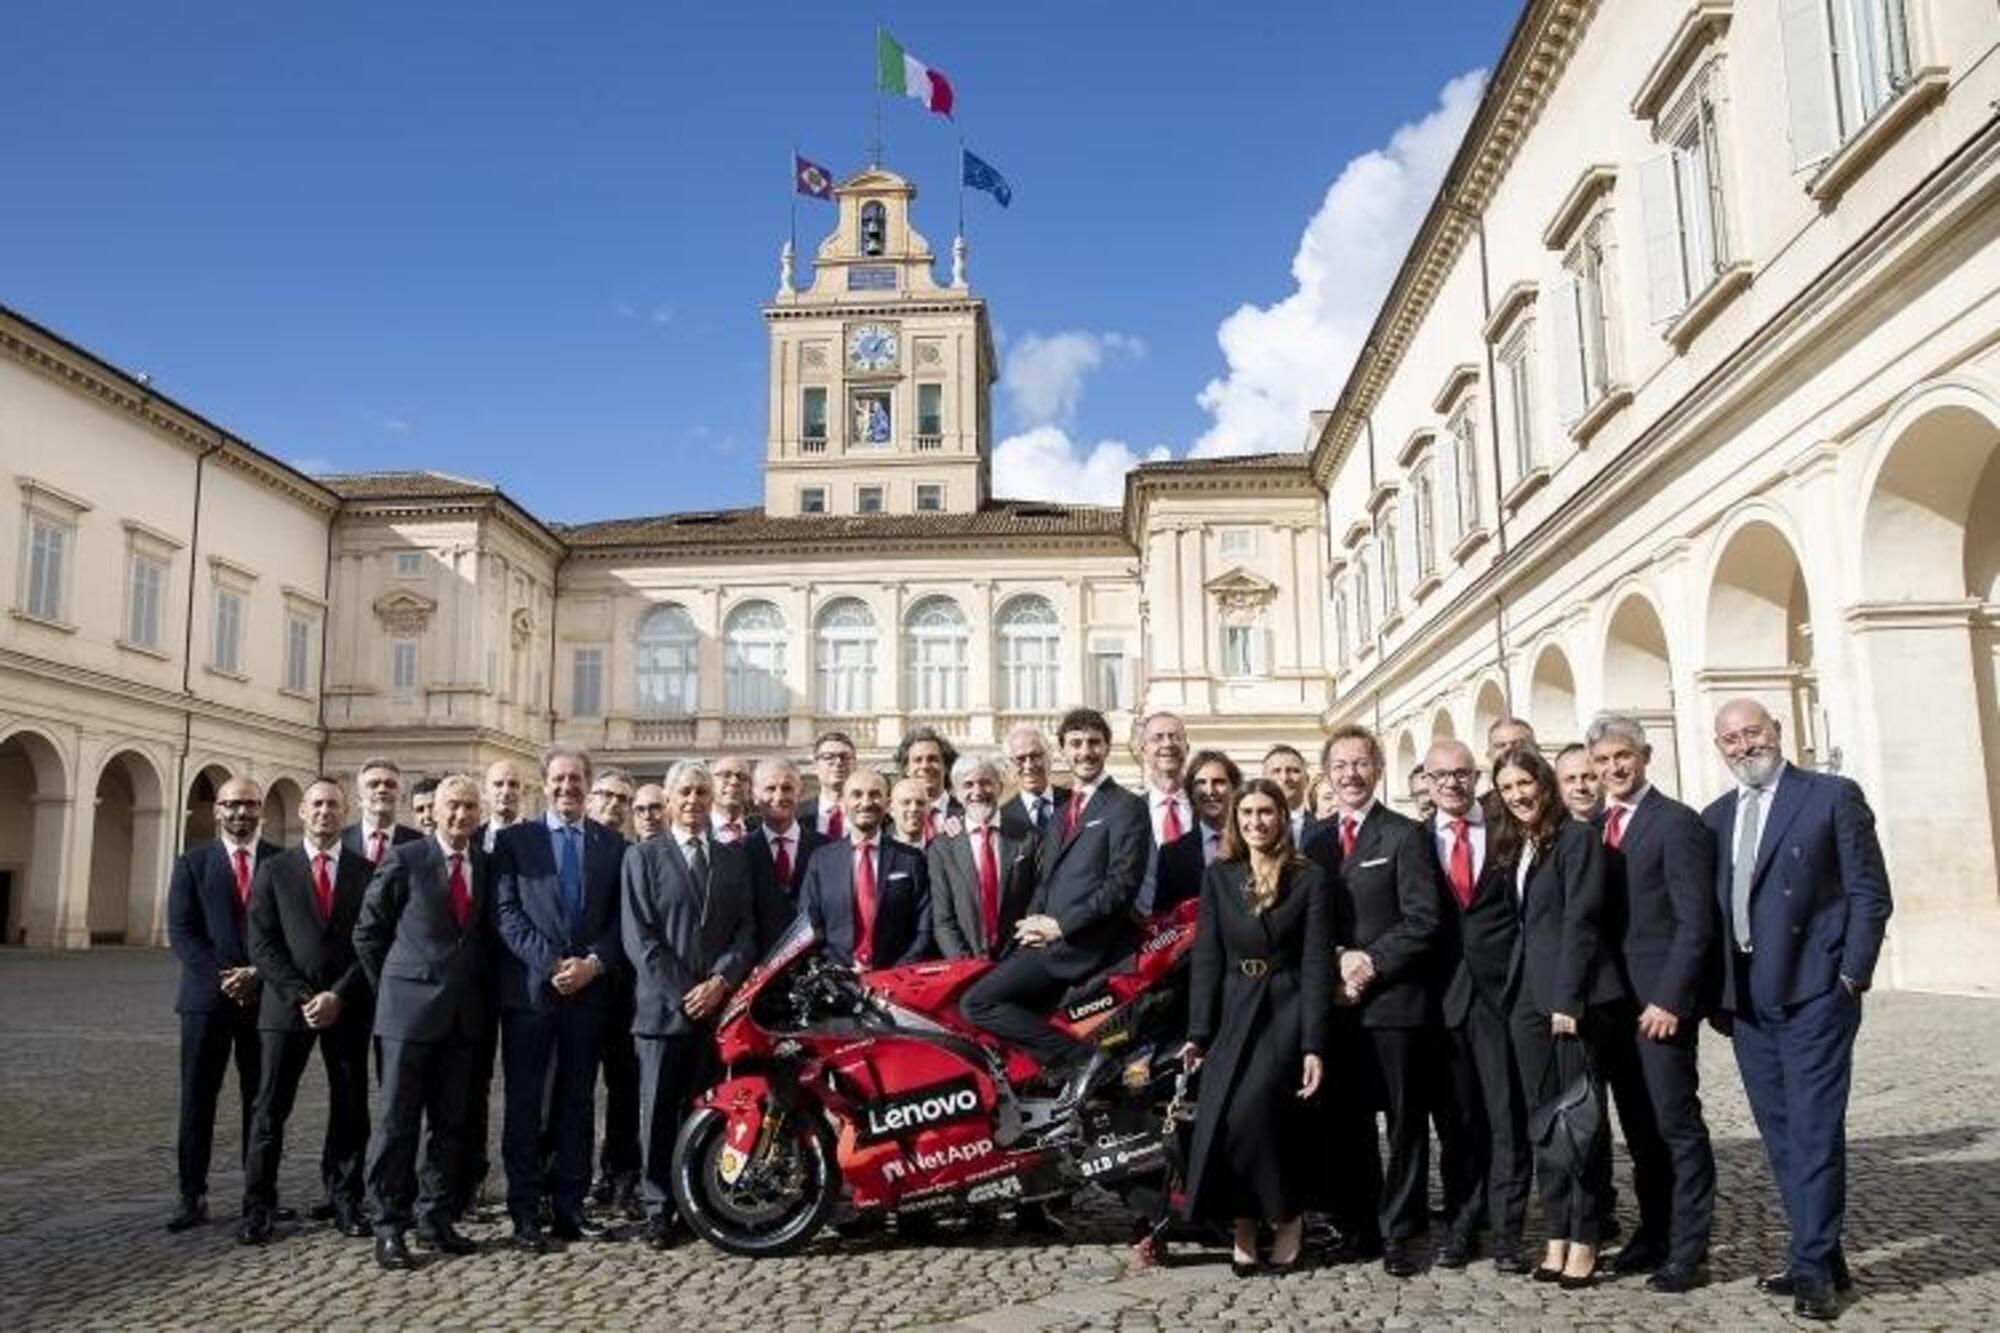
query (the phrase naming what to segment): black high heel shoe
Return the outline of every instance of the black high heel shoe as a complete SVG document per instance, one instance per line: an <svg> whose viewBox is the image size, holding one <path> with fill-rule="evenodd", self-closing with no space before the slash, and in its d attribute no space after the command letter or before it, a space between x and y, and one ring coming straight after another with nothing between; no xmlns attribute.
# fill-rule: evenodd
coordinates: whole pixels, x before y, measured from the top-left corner
<svg viewBox="0 0 2000 1333"><path fill-rule="evenodd" d="M1260 1270L1260 1264L1254 1260L1247 1262L1237 1259L1232 1252L1230 1268L1233 1275L1239 1279L1246 1279L1258 1274Z"/></svg>
<svg viewBox="0 0 2000 1333"><path fill-rule="evenodd" d="M1537 1265L1531 1273L1532 1280L1537 1283L1559 1283L1563 1278L1563 1273L1561 1269Z"/></svg>

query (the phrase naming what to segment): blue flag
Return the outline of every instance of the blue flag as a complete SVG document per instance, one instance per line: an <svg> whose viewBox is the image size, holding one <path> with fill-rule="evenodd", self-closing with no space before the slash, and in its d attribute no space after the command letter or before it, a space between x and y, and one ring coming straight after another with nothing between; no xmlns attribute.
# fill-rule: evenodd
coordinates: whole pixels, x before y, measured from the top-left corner
<svg viewBox="0 0 2000 1333"><path fill-rule="evenodd" d="M963 167L962 181L965 186L991 194L1003 208L1008 206L1011 200L1011 187L1002 175L992 166L971 152L962 149Z"/></svg>

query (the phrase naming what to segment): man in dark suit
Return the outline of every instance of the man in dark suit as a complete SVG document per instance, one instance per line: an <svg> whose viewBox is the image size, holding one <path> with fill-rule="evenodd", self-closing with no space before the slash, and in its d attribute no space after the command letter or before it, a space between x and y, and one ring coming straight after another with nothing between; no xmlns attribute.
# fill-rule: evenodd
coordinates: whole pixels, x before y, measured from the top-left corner
<svg viewBox="0 0 2000 1333"><path fill-rule="evenodd" d="M416 1266L404 1240L414 1215L420 1240L439 1252L461 1254L477 1248L454 1228L454 1187L464 1174L467 1103L478 1035L490 1021L490 898L485 857L472 836L481 810L478 787L469 776L454 775L439 783L434 804L438 836L396 846L375 871L355 926L353 947L376 993L374 1032L382 1081L379 1117L369 1148L365 1173L374 1216L376 1261L386 1269L408 1269ZM420 1193L416 1167L419 1133L428 1126Z"/></svg>
<svg viewBox="0 0 2000 1333"><path fill-rule="evenodd" d="M379 866L393 847L424 838L424 832L396 822L402 784L402 773L396 762L385 757L372 757L363 761L355 780L359 810L357 821L342 831L342 851L364 858L372 865Z"/></svg>
<svg viewBox="0 0 2000 1333"><path fill-rule="evenodd" d="M321 1159L322 1186L338 1230L351 1237L370 1235L362 1210L363 1168L369 1133L368 1060L373 994L353 949L352 934L373 870L365 860L340 850L346 796L336 780L321 778L307 787L298 813L305 832L303 845L275 852L256 869L248 918L248 950L262 983L260 1012L261 1076L246 1160L244 1216L238 1238L245 1244L263 1244L271 1238L285 1128L313 1048L317 1043L326 1075L329 1108Z"/></svg>
<svg viewBox="0 0 2000 1333"><path fill-rule="evenodd" d="M748 760L739 756L725 754L708 767L715 788L711 809L711 832L717 841L727 844L740 843L755 829L757 818L753 805L753 770Z"/></svg>
<svg viewBox="0 0 2000 1333"><path fill-rule="evenodd" d="M762 760L753 771L753 793L759 822L743 843L753 885L757 956L761 958L794 922L799 913L798 896L811 854L826 841L812 826L800 820L797 813L800 779L796 767L785 759Z"/></svg>
<svg viewBox="0 0 2000 1333"><path fill-rule="evenodd" d="M1046 1019L1047 1012L1069 986L1105 968L1131 947L1133 932L1131 912L1154 851L1146 800L1121 787L1104 772L1111 739L1109 724L1098 711L1080 707L1065 714L1058 735L1075 780L1069 799L1043 836L1038 855L1036 888L1027 913L1015 926L1016 950L966 992L960 1010L969 1021L1036 1058L1061 1107L1081 1102L1106 1063L1094 1059L1096 1048L1056 1030Z"/></svg>
<svg viewBox="0 0 2000 1333"><path fill-rule="evenodd" d="M950 821L963 817L962 805L951 789L950 780L959 757L957 749L938 729L927 725L917 725L905 733L894 755L895 770L901 779L914 781L921 785L924 803L919 844L926 849Z"/></svg>
<svg viewBox="0 0 2000 1333"><path fill-rule="evenodd" d="M1008 732L1004 744L1016 786L1016 792L1001 805L999 817L1003 836L1025 841L1032 830L1036 841L1069 797L1068 789L1051 785L1049 748L1046 738L1032 723L1016 723Z"/></svg>
<svg viewBox="0 0 2000 1333"><path fill-rule="evenodd" d="M849 777L842 797L847 838L821 845L811 856L798 896L799 908L825 941L829 956L863 969L889 967L933 957L930 890L923 850L889 836L885 821L886 781L873 769L856 769Z"/></svg>
<svg viewBox="0 0 2000 1333"><path fill-rule="evenodd" d="M1601 823L1605 808L1601 776L1589 746L1581 743L1573 743L1563 747L1554 758L1552 766L1557 776L1561 801L1573 817L1586 822Z"/></svg>
<svg viewBox="0 0 2000 1333"><path fill-rule="evenodd" d="M1703 811L1717 850L1715 892L1723 924L1722 1025L1732 1030L1739 1070L1793 1231L1788 1268L1760 1281L1767 1291L1793 1295L1795 1312L1813 1319L1833 1319L1848 1276L1840 1238L1845 1204L1845 1115L1850 1085L1853 1043L1892 907L1891 893L1870 807L1852 780L1791 767L1783 760L1780 724L1754 699L1726 703L1715 717L1716 744L1739 785Z"/></svg>
<svg viewBox="0 0 2000 1333"><path fill-rule="evenodd" d="M495 1068L498 1060L500 999L496 977L489 975L490 992L485 1024L474 1040L473 1069L466 1103L464 1160L451 1189L454 1218L463 1218L479 1200L491 1170L490 1151L490 1101ZM485 818L472 833L474 845L490 859L502 831L522 821L523 780L514 761L502 759L491 762L482 776L482 794ZM488 926L487 957L497 960L503 948Z"/></svg>
<svg viewBox="0 0 2000 1333"><path fill-rule="evenodd" d="M936 838L926 854L931 897L930 923L939 954L946 959L972 958L997 959L1004 951L1033 891L1034 841L1009 838L997 820L1001 775L997 760L966 754L955 765L953 785L965 811L963 828Z"/></svg>
<svg viewBox="0 0 2000 1333"><path fill-rule="evenodd" d="M1614 1095L1633 1168L1641 1222L1632 1242L1611 1259L1612 1271L1624 1273L1655 1269L1647 1284L1655 1290L1678 1294L1704 1285L1715 1192L1715 1163L1699 1096L1697 1039L1715 952L1714 856L1711 838L1696 812L1649 785L1651 751L1642 722L1628 715L1605 713L1593 720L1586 735L1591 758L1601 782L1606 807L1594 822L1607 849L1605 940L1638 1010L1626 1006L1600 1046L1599 1058Z"/></svg>
<svg viewBox="0 0 2000 1333"><path fill-rule="evenodd" d="M1142 796L1148 805L1152 851L1134 903L1139 914L1148 915L1160 910L1155 901L1158 892L1159 854L1195 827L1194 810L1185 785L1189 749L1184 720L1171 712L1157 711L1147 715L1141 723Z"/></svg>
<svg viewBox="0 0 2000 1333"><path fill-rule="evenodd" d="M1198 899L1208 866L1219 857L1230 803L1243 778L1239 767L1220 750L1201 750L1189 762L1185 781L1186 791L1195 814L1194 826L1175 842L1159 850L1152 909L1155 914L1168 912L1183 901Z"/></svg>
<svg viewBox="0 0 2000 1333"><path fill-rule="evenodd" d="M621 906L624 952L637 977L637 1002L633 1030L641 1064L642 1196L648 1220L646 1243L662 1251L674 1243L671 1169L674 1139L692 1097L701 1090L712 1064L713 1023L729 992L752 968L754 913L747 865L741 848L715 841L710 824L713 781L703 765L683 761L670 769L665 783L671 822L666 832L631 849L624 863Z"/></svg>
<svg viewBox="0 0 2000 1333"><path fill-rule="evenodd" d="M1441 923L1436 862L1421 825L1375 799L1385 768L1380 743L1367 729L1352 725L1335 731L1323 747L1322 764L1340 802L1335 819L1317 828L1305 852L1322 867L1333 894L1334 934L1344 1001L1355 1008L1346 1032L1357 1066L1371 1074L1386 1117L1388 1156L1386 1177L1378 1153L1373 1107L1358 1096L1336 1097L1331 1108L1343 1146L1335 1152L1351 1164L1347 1190L1358 1200L1380 1200L1377 1219L1353 1215L1343 1229L1363 1252L1372 1249L1378 1225L1385 1271L1396 1277L1412 1277L1419 1269L1412 1247L1427 1227L1429 1132L1426 1090L1431 1066L1444 1058L1432 956Z"/></svg>
<svg viewBox="0 0 2000 1333"><path fill-rule="evenodd" d="M1269 748L1262 761L1262 776L1275 782L1285 794L1288 804L1287 815L1295 848L1304 846L1314 821L1309 804L1310 773L1303 755L1293 746L1282 743Z"/></svg>
<svg viewBox="0 0 2000 1333"><path fill-rule="evenodd" d="M1438 1127L1448 1199L1456 1193L1449 1234L1437 1257L1441 1267L1462 1267L1469 1263L1482 1219L1489 1225L1494 1266L1503 1273L1522 1274L1531 1270L1521 1240L1532 1167L1524 1104L1509 1034L1509 977L1519 932L1509 870L1487 857L1488 833L1484 809L1475 798L1480 774L1470 747L1455 739L1433 744L1423 765L1435 811L1425 826L1434 847L1442 883L1440 941L1432 976L1443 980L1442 1017L1451 1041L1447 1077L1433 1081L1433 1121Z"/></svg>
<svg viewBox="0 0 2000 1333"><path fill-rule="evenodd" d="M621 966L619 892L626 842L614 830L584 814L592 777L589 755L577 746L549 745L541 762L547 811L543 820L520 822L501 833L489 865L496 929L503 948L497 952L505 1099L501 1149L508 1179L507 1202L516 1247L537 1255L550 1249L540 1221L544 1200L551 1204L553 1239L568 1241L604 1233L583 1207L590 1180L598 1067L608 1028L620 1018L610 975Z"/></svg>
<svg viewBox="0 0 2000 1333"><path fill-rule="evenodd" d="M845 836L841 797L846 778L855 766L856 750L852 740L845 732L827 731L816 737L813 753L818 794L799 806L796 818L828 840L836 840Z"/></svg>
<svg viewBox="0 0 2000 1333"><path fill-rule="evenodd" d="M179 1203L166 1228L178 1232L203 1223L207 1217L206 1197L218 1098L233 1056L242 1112L242 1155L247 1156L262 1063L258 1030L259 978L247 948L245 922L256 866L281 850L256 836L264 802L256 783L239 778L226 781L215 795L214 810L219 838L179 855L171 872L167 908L169 941L183 968L176 1004L181 1023L181 1071L177 1142Z"/></svg>

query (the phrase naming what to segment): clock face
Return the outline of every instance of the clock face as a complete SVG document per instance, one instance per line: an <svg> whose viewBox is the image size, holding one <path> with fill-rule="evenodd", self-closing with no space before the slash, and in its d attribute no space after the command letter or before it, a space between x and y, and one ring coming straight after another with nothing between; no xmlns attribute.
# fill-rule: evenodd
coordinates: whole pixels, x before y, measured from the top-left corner
<svg viewBox="0 0 2000 1333"><path fill-rule="evenodd" d="M855 328L849 336L848 349L850 364L856 369L869 371L888 369L896 364L899 347L898 335L894 328L881 324L864 324Z"/></svg>

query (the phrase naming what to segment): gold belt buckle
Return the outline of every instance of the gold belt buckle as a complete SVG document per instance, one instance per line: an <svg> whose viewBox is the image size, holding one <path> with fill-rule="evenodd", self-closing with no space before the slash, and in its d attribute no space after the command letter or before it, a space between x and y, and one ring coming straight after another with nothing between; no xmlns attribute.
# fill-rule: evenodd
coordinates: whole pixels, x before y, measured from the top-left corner
<svg viewBox="0 0 2000 1333"><path fill-rule="evenodd" d="M1259 958L1239 960L1239 968L1243 975L1252 978L1261 978L1269 973L1269 964L1267 960Z"/></svg>

